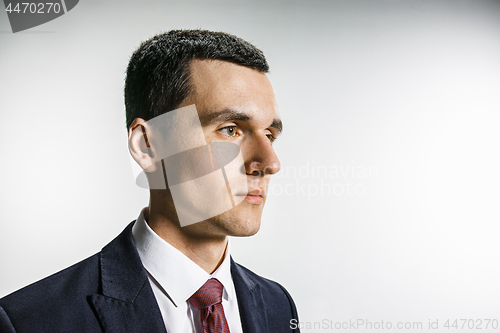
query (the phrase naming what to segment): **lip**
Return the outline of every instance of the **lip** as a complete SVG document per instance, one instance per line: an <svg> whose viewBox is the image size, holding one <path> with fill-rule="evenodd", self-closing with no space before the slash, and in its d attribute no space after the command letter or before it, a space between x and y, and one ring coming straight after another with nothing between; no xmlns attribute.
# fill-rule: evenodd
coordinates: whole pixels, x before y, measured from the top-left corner
<svg viewBox="0 0 500 333"><path fill-rule="evenodd" d="M253 204L261 204L263 203L263 199L262 196L254 195L247 195L244 199Z"/></svg>
<svg viewBox="0 0 500 333"><path fill-rule="evenodd" d="M254 189L250 191L245 195L245 194L238 195L241 196L245 196L245 200L250 203L253 204L262 204L263 202L263 196L265 193L266 192L262 189Z"/></svg>

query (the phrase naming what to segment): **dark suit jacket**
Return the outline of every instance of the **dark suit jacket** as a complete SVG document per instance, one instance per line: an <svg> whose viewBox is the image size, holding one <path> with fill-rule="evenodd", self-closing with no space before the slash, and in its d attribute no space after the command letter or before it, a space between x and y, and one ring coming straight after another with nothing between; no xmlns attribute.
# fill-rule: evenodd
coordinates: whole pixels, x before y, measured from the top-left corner
<svg viewBox="0 0 500 333"><path fill-rule="evenodd" d="M160 311L134 243L131 231L133 223L127 226L123 232L97 254L55 274L0 299L0 333L89 332L115 332L119 333L140 332L166 332ZM287 291L279 284L261 277L236 263L231 259L231 271L236 291L243 330L246 333L262 333L299 332L290 328L290 319L298 319L295 305Z"/></svg>

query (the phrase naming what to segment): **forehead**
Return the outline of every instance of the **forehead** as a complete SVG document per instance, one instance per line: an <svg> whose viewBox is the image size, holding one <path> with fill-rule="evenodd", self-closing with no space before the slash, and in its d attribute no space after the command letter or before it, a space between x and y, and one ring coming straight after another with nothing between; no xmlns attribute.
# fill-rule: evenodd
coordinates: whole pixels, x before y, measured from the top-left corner
<svg viewBox="0 0 500 333"><path fill-rule="evenodd" d="M279 118L277 104L272 86L266 74L250 68L219 60L193 60L190 65L190 69L191 83L193 87L193 93L181 104L186 105L195 104L200 114L215 112L219 112L223 110L233 110L245 112L257 120L262 121L266 123L273 119Z"/></svg>

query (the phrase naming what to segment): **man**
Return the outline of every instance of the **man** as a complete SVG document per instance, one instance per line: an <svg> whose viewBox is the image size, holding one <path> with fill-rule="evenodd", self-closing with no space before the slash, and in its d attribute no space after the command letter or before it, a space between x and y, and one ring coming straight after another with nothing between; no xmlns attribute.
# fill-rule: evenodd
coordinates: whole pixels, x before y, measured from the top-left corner
<svg viewBox="0 0 500 333"><path fill-rule="evenodd" d="M142 44L131 58L127 71L125 98L130 153L133 159L146 173L150 188L150 203L120 235L97 254L73 266L0 299L0 332L200 332L299 332L290 328L291 319L298 320L296 308L290 295L281 285L261 277L234 262L230 256L227 236L250 236L258 231L270 176L279 171L280 165L272 145L282 128L272 87L266 75L268 65L261 51L243 40L229 34L198 30L170 32L156 36ZM243 168L231 162L224 147L237 147ZM200 172L203 159L212 170ZM185 149L186 142L197 142L193 149ZM204 182L207 178L220 176L221 181ZM221 189L226 189L229 196L224 200ZM162 126L170 126L170 131L161 131ZM213 191L213 195L206 195L206 189ZM163 124L168 117L170 124ZM182 157L186 150L189 157Z"/></svg>

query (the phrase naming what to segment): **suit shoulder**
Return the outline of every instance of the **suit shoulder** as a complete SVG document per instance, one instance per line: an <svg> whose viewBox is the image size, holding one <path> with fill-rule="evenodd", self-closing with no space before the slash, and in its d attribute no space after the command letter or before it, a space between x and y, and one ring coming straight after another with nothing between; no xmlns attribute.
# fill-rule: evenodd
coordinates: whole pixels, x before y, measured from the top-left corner
<svg viewBox="0 0 500 333"><path fill-rule="evenodd" d="M72 298L83 292L89 292L93 289L97 290L96 284L98 283L99 265L99 253L98 253L79 262L69 267L31 284L16 291L0 299L0 306L7 310L8 308L22 309L25 307L35 308L44 304L49 304L53 301L57 303L66 298Z"/></svg>
<svg viewBox="0 0 500 333"><path fill-rule="evenodd" d="M99 291L99 254L96 254L63 270L10 294L0 300L0 328L5 328L11 331L15 328L19 332L63 332L74 331L70 327L80 327L82 332L99 332L99 325L91 309L88 305L88 296Z"/></svg>
<svg viewBox="0 0 500 333"><path fill-rule="evenodd" d="M277 282L263 277L257 274L245 267L235 262L235 265L240 272L244 273L248 279L254 283L259 285L263 293L267 297L271 297L280 299L289 303L295 308L293 300L291 296L288 292L281 284Z"/></svg>
<svg viewBox="0 0 500 333"><path fill-rule="evenodd" d="M262 287L267 289L272 292L281 293L286 290L285 289L282 285L275 281L268 279L257 274L242 265L235 262L236 267L241 271L245 273L245 275L253 281L257 283Z"/></svg>

